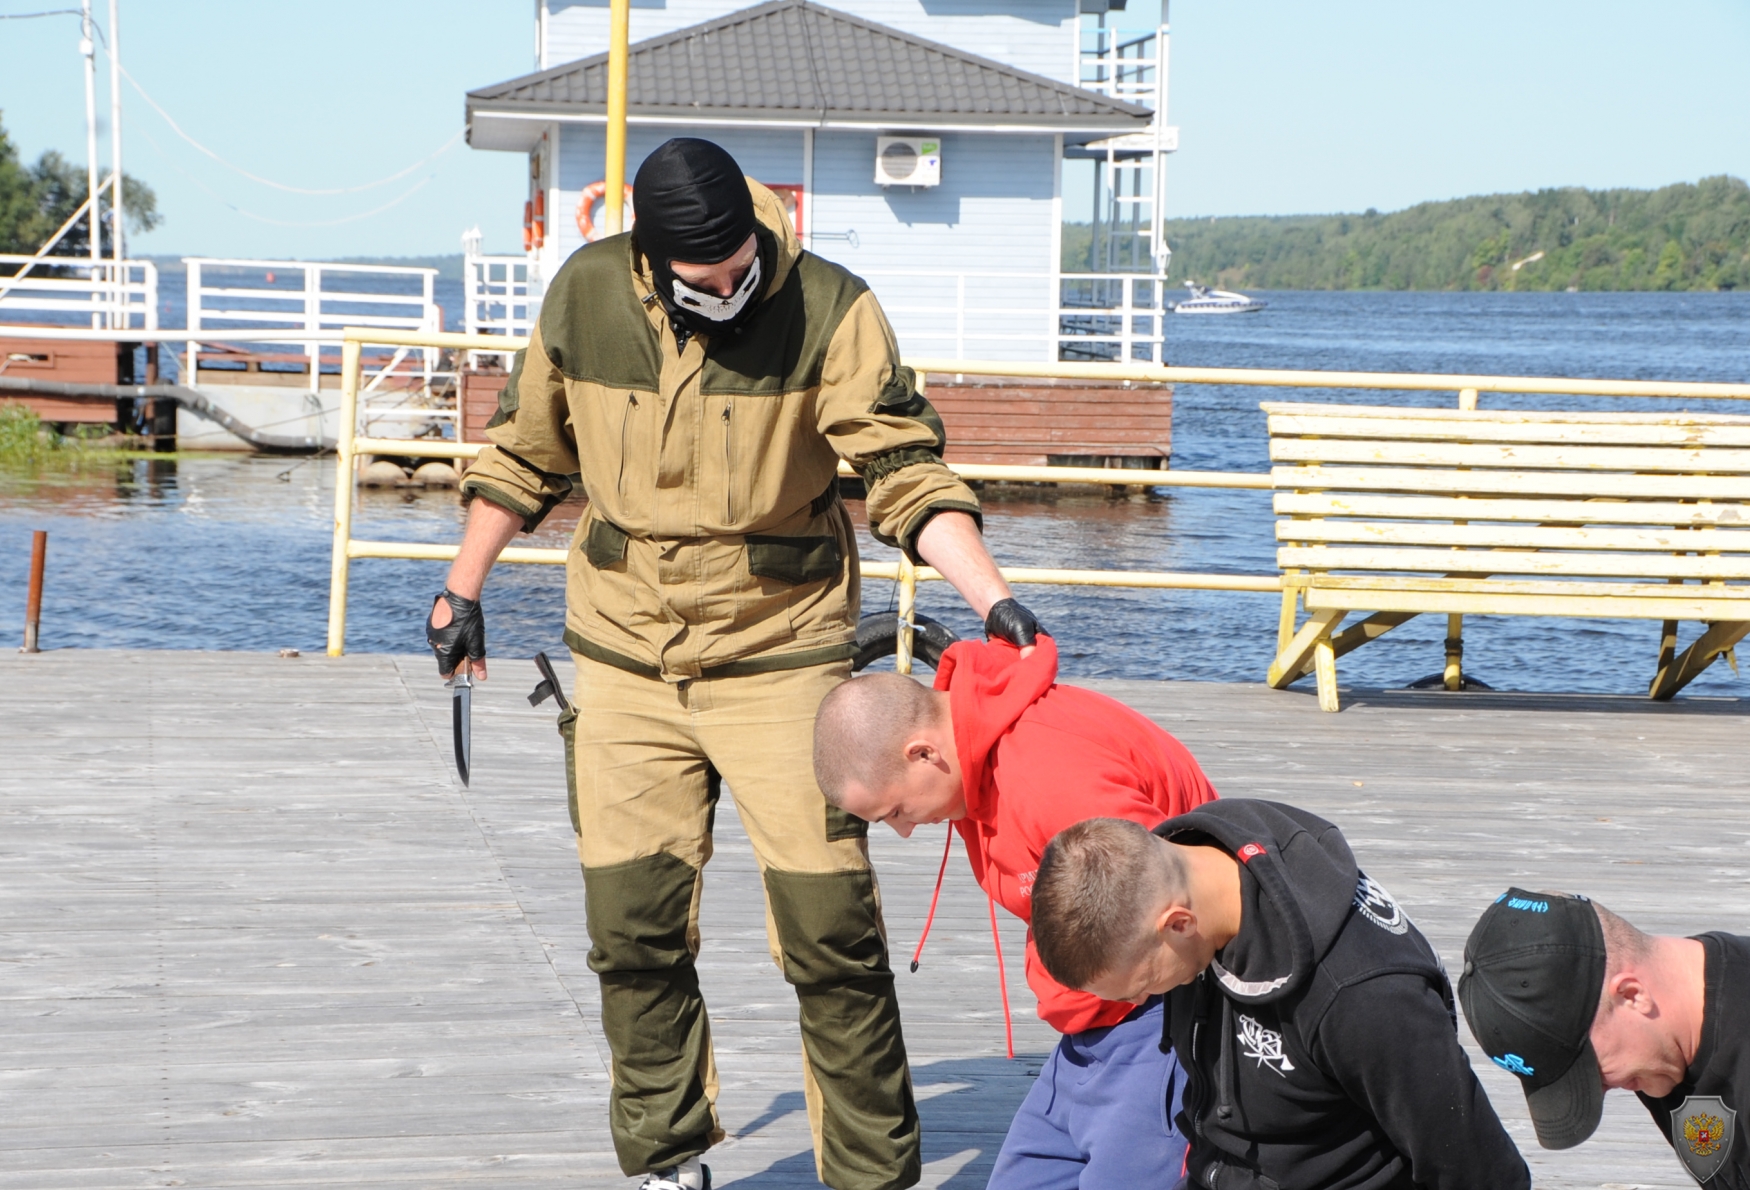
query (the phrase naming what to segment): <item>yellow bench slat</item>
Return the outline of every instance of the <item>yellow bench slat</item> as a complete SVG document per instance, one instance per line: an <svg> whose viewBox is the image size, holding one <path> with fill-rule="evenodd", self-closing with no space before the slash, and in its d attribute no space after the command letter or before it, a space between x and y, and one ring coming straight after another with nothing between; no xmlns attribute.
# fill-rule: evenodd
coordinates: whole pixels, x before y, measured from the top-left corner
<svg viewBox="0 0 1750 1190"><path fill-rule="evenodd" d="M1628 412L1479 409L1467 410L1449 406L1394 406L1360 405L1314 402L1262 402L1259 407L1269 415L1299 415L1342 416L1382 422L1397 420L1434 420L1470 423L1486 422L1513 423L1607 425L1750 425L1750 415L1680 412Z"/></svg>
<svg viewBox="0 0 1750 1190"><path fill-rule="evenodd" d="M1283 516L1396 518L1401 519L1512 521L1666 525L1750 525L1750 506L1735 504L1690 504L1612 499L1574 500L1470 499L1451 497L1279 492L1273 496L1274 512Z"/></svg>
<svg viewBox="0 0 1750 1190"><path fill-rule="evenodd" d="M1300 542L1339 542L1402 546L1445 546L1477 549L1645 551L1750 552L1750 530L1686 529L1575 528L1518 525L1458 524L1435 522L1386 522L1322 519L1316 520L1279 520L1276 525L1277 540Z"/></svg>
<svg viewBox="0 0 1750 1190"><path fill-rule="evenodd" d="M1595 472L1473 471L1379 467L1274 467L1270 475L1277 489L1431 493L1589 497L1603 495L1628 498L1703 499L1730 501L1750 500L1750 478L1737 476L1600 474Z"/></svg>
<svg viewBox="0 0 1750 1190"><path fill-rule="evenodd" d="M1583 423L1519 420L1512 421L1423 419L1383 419L1296 414L1271 416L1267 421L1270 435L1280 437L1347 438L1377 440L1459 441L1524 444L1691 447L1695 448L1750 447L1750 422L1721 425L1618 423Z"/></svg>
<svg viewBox="0 0 1750 1190"><path fill-rule="evenodd" d="M1433 575L1355 575L1303 574L1285 576L1285 586L1340 590L1424 591L1454 593L1484 593L1495 588L1518 593L1570 597L1585 596L1683 599L1703 603L1750 600L1750 584L1719 584L1472 577L1452 577Z"/></svg>
<svg viewBox="0 0 1750 1190"><path fill-rule="evenodd" d="M1411 442L1345 439L1306 439L1273 437L1270 441L1270 458L1276 462L1354 463L1425 467L1457 467L1725 474L1750 474L1750 450L1724 448L1686 449L1667 447L1600 447Z"/></svg>
<svg viewBox="0 0 1750 1190"><path fill-rule="evenodd" d="M1326 546L1286 546L1278 550L1278 564L1284 570L1298 569L1340 571L1416 571L1467 574L1558 575L1640 578L1750 579L1750 556L1707 557L1510 550L1477 550Z"/></svg>
<svg viewBox="0 0 1750 1190"><path fill-rule="evenodd" d="M1750 598L1736 601L1657 600L1644 598L1524 594L1501 588L1470 592L1435 592L1309 588L1304 599L1308 612L1332 609L1352 611L1583 617L1731 621L1750 620Z"/></svg>

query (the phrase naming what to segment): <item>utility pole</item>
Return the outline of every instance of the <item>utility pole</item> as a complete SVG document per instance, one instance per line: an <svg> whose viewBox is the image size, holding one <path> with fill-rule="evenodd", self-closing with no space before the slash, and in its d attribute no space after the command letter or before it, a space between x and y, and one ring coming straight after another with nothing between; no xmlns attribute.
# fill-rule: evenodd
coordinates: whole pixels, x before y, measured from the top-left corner
<svg viewBox="0 0 1750 1190"><path fill-rule="evenodd" d="M109 62L111 123L110 132L112 154L111 207L113 262L112 280L116 286L112 293L111 329L127 327L126 308L122 300L122 285L127 279L124 273L122 139L121 133L122 113L119 56L118 0L109 0Z"/></svg>
<svg viewBox="0 0 1750 1190"><path fill-rule="evenodd" d="M101 228L98 180L95 83L95 54L94 27L91 14L91 0L82 0L82 14L80 51L84 59L84 80L87 126L88 209L90 277L93 288L92 297L94 305L99 307L102 301L99 274L101 266ZM94 308L92 315L92 329L101 329L101 308Z"/></svg>

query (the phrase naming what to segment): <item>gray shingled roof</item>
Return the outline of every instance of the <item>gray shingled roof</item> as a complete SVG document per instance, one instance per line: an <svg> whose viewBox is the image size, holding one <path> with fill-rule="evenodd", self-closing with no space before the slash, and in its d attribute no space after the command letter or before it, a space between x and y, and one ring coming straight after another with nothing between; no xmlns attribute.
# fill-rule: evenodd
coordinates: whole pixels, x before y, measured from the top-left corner
<svg viewBox="0 0 1750 1190"><path fill-rule="evenodd" d="M1040 127L1108 134L1145 129L1152 115L1148 109L1007 66L804 0L778 0L636 44L630 48L628 109L630 117L687 117L730 122L796 121L902 127ZM606 53L467 93L470 128L494 115L590 116L605 112L607 57Z"/></svg>

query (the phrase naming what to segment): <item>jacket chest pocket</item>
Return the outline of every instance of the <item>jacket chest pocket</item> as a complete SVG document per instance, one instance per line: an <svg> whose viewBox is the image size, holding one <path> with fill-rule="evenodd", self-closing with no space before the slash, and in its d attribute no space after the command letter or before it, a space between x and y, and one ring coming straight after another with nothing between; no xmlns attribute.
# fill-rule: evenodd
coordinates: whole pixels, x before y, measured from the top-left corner
<svg viewBox="0 0 1750 1190"><path fill-rule="evenodd" d="M721 518L722 531L733 533L744 527L770 525L772 512L786 513L815 494L811 491L798 495L787 490L798 461L809 454L804 441L813 433L803 417L802 397L793 395L734 393L707 395L704 399L700 446L702 511L707 518Z"/></svg>
<svg viewBox="0 0 1750 1190"><path fill-rule="evenodd" d="M657 452L656 431L659 402L653 393L617 390L605 404L604 439L617 444L617 457L611 477L620 503L619 515L635 520L647 518L653 513Z"/></svg>

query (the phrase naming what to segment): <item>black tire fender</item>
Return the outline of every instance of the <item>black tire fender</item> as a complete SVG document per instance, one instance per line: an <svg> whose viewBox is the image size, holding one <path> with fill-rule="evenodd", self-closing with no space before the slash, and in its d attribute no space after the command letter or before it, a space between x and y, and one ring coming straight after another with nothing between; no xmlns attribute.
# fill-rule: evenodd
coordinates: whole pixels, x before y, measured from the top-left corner
<svg viewBox="0 0 1750 1190"><path fill-rule="evenodd" d="M896 654L898 649L899 617L895 612L881 612L865 616L859 621L856 637L857 652L852 663L853 672L860 671L880 658ZM913 636L914 659L934 669L938 666L943 653L959 639L946 625L930 617L913 613L915 629Z"/></svg>

